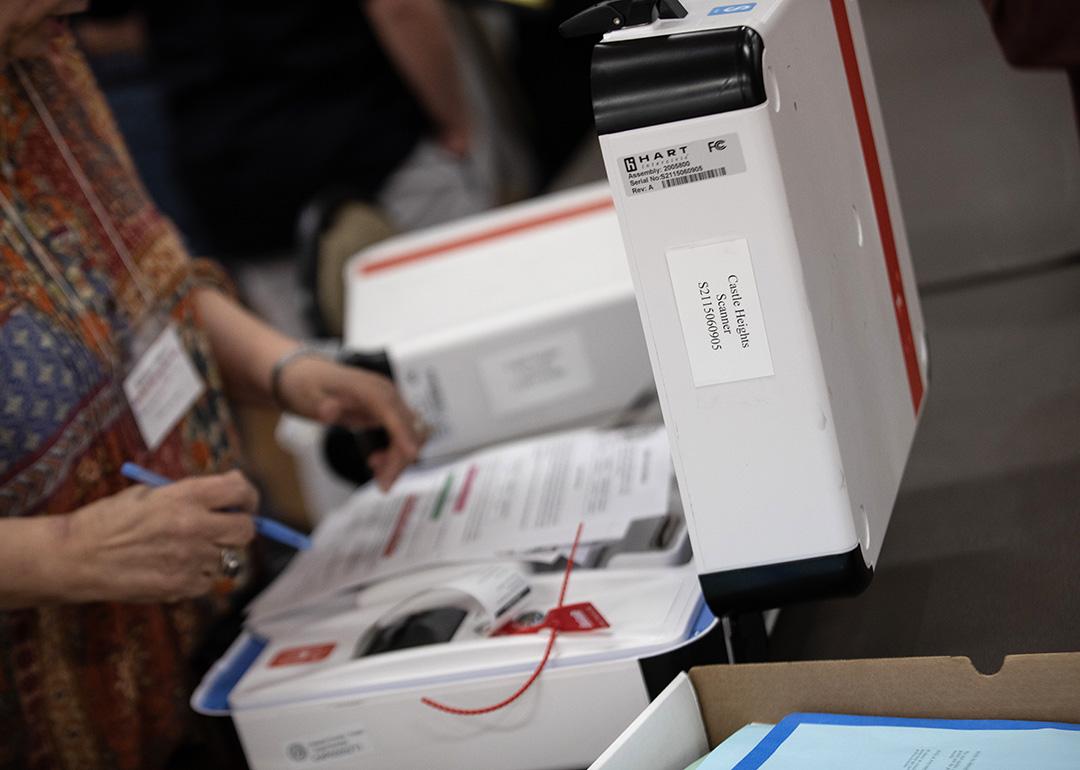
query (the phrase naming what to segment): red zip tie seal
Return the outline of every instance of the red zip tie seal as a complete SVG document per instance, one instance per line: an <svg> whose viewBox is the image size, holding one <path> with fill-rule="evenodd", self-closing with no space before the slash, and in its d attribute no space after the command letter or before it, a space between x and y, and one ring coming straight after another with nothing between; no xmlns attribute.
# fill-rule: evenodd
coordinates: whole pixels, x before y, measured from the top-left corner
<svg viewBox="0 0 1080 770"><path fill-rule="evenodd" d="M495 704L481 708L465 709L446 705L427 697L420 698L423 704L443 712L463 716L476 716L491 713L509 705L522 696L537 680L549 661L555 641L561 630L594 630L590 628L574 628L563 619L574 613L588 613L590 609L595 617L595 628L606 628L607 624L591 605L573 605L565 608L564 603L569 579L573 569L576 552L582 535L583 523L579 523L565 570L557 605L548 614L545 622L538 626L509 632L513 633L529 633L544 627L550 627L550 635L542 657L536 668L520 688L507 698Z"/></svg>
<svg viewBox="0 0 1080 770"><path fill-rule="evenodd" d="M554 608L547 613L543 621L535 625L521 626L511 620L496 630L491 636L523 635L534 634L546 629L553 629L562 632L586 632L609 628L609 624L592 603L580 603L571 605L564 605Z"/></svg>

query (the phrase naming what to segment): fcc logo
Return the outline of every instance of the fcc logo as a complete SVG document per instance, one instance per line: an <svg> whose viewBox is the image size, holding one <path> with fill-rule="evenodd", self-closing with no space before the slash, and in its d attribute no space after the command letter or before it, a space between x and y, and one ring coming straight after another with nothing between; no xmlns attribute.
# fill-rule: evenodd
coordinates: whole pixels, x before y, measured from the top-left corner
<svg viewBox="0 0 1080 770"><path fill-rule="evenodd" d="M748 3L734 4L714 7L707 15L711 16L744 13L753 10L758 3Z"/></svg>
<svg viewBox="0 0 1080 770"><path fill-rule="evenodd" d="M627 157L623 159L625 169L627 173L634 172L638 169L637 163L635 158L631 157Z"/></svg>

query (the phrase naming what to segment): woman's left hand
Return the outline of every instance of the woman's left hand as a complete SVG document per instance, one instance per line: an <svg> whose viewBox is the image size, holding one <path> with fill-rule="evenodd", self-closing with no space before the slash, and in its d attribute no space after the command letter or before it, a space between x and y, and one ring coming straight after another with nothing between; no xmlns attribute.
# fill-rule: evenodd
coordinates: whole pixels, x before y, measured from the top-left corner
<svg viewBox="0 0 1080 770"><path fill-rule="evenodd" d="M391 439L388 448L371 454L368 463L380 488L387 491L405 467L415 461L426 437L423 422L404 402L392 382L386 377L319 357L305 356L292 361L280 373L278 394L284 406L294 413L327 424L343 425L355 430L383 427Z"/></svg>
<svg viewBox="0 0 1080 770"><path fill-rule="evenodd" d="M297 349L298 343L275 331L246 311L230 298L213 288L201 288L196 295L197 308L202 325L209 338L230 394L235 398L263 404L275 396L280 406L299 415L328 424L339 424L357 430L382 427L389 436L389 448L371 454L368 462L380 487L387 490L404 468L415 461L426 437L424 424L403 401L393 383L385 377L312 355L293 356L280 367L276 363ZM273 370L278 370L275 394Z"/></svg>

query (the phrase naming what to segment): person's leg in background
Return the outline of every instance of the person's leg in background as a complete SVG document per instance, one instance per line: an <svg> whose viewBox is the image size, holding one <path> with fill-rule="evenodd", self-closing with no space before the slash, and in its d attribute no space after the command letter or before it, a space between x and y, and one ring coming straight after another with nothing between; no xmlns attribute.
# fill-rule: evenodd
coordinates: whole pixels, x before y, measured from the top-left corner
<svg viewBox="0 0 1080 770"><path fill-rule="evenodd" d="M468 92L467 86L466 65L461 41L455 39L453 19L444 0L366 0L362 6L374 33L386 55L429 119L432 128L384 181L374 201L397 229L405 231L436 225L491 208L500 198L489 151L491 133L484 95Z"/></svg>
<svg viewBox="0 0 1080 770"><path fill-rule="evenodd" d="M1020 67L1061 68L1067 71L1071 80L1078 123L1080 128L1080 7L1074 2L1062 2L1058 0L982 0L988 11L996 34L1009 62Z"/></svg>

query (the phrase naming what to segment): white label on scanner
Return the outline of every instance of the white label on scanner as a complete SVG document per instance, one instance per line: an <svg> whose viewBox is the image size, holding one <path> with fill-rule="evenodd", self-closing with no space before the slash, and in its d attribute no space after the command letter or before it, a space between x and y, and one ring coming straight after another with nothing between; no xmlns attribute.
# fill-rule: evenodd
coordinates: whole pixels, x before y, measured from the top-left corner
<svg viewBox="0 0 1080 770"><path fill-rule="evenodd" d="M774 375L773 364L766 333L766 327L754 276L748 243L745 238L670 249L667 253L667 260L695 387L701 387Z"/></svg>
<svg viewBox="0 0 1080 770"><path fill-rule="evenodd" d="M316 737L290 741L283 746L283 754L294 767L317 767L327 762L338 767L340 762L347 762L371 752L372 748L370 737L363 727L353 725L341 732L320 734Z"/></svg>
<svg viewBox="0 0 1080 770"><path fill-rule="evenodd" d="M153 452L205 391L205 386L183 346L175 327L170 325L147 350L124 380L124 390L142 436L148 448Z"/></svg>
<svg viewBox="0 0 1080 770"><path fill-rule="evenodd" d="M590 388L594 380L581 335L575 331L565 331L490 355L479 362L479 369L494 415L506 415L546 405Z"/></svg>
<svg viewBox="0 0 1080 770"><path fill-rule="evenodd" d="M632 196L720 178L745 172L747 168L738 134L733 133L671 146L653 149L619 158L619 169L627 195Z"/></svg>
<svg viewBox="0 0 1080 770"><path fill-rule="evenodd" d="M403 363L399 360L394 360L392 368L396 375L395 382L404 400L424 421L430 430L428 441L429 448L449 435L451 427L447 412L443 385L437 368L423 364Z"/></svg>

